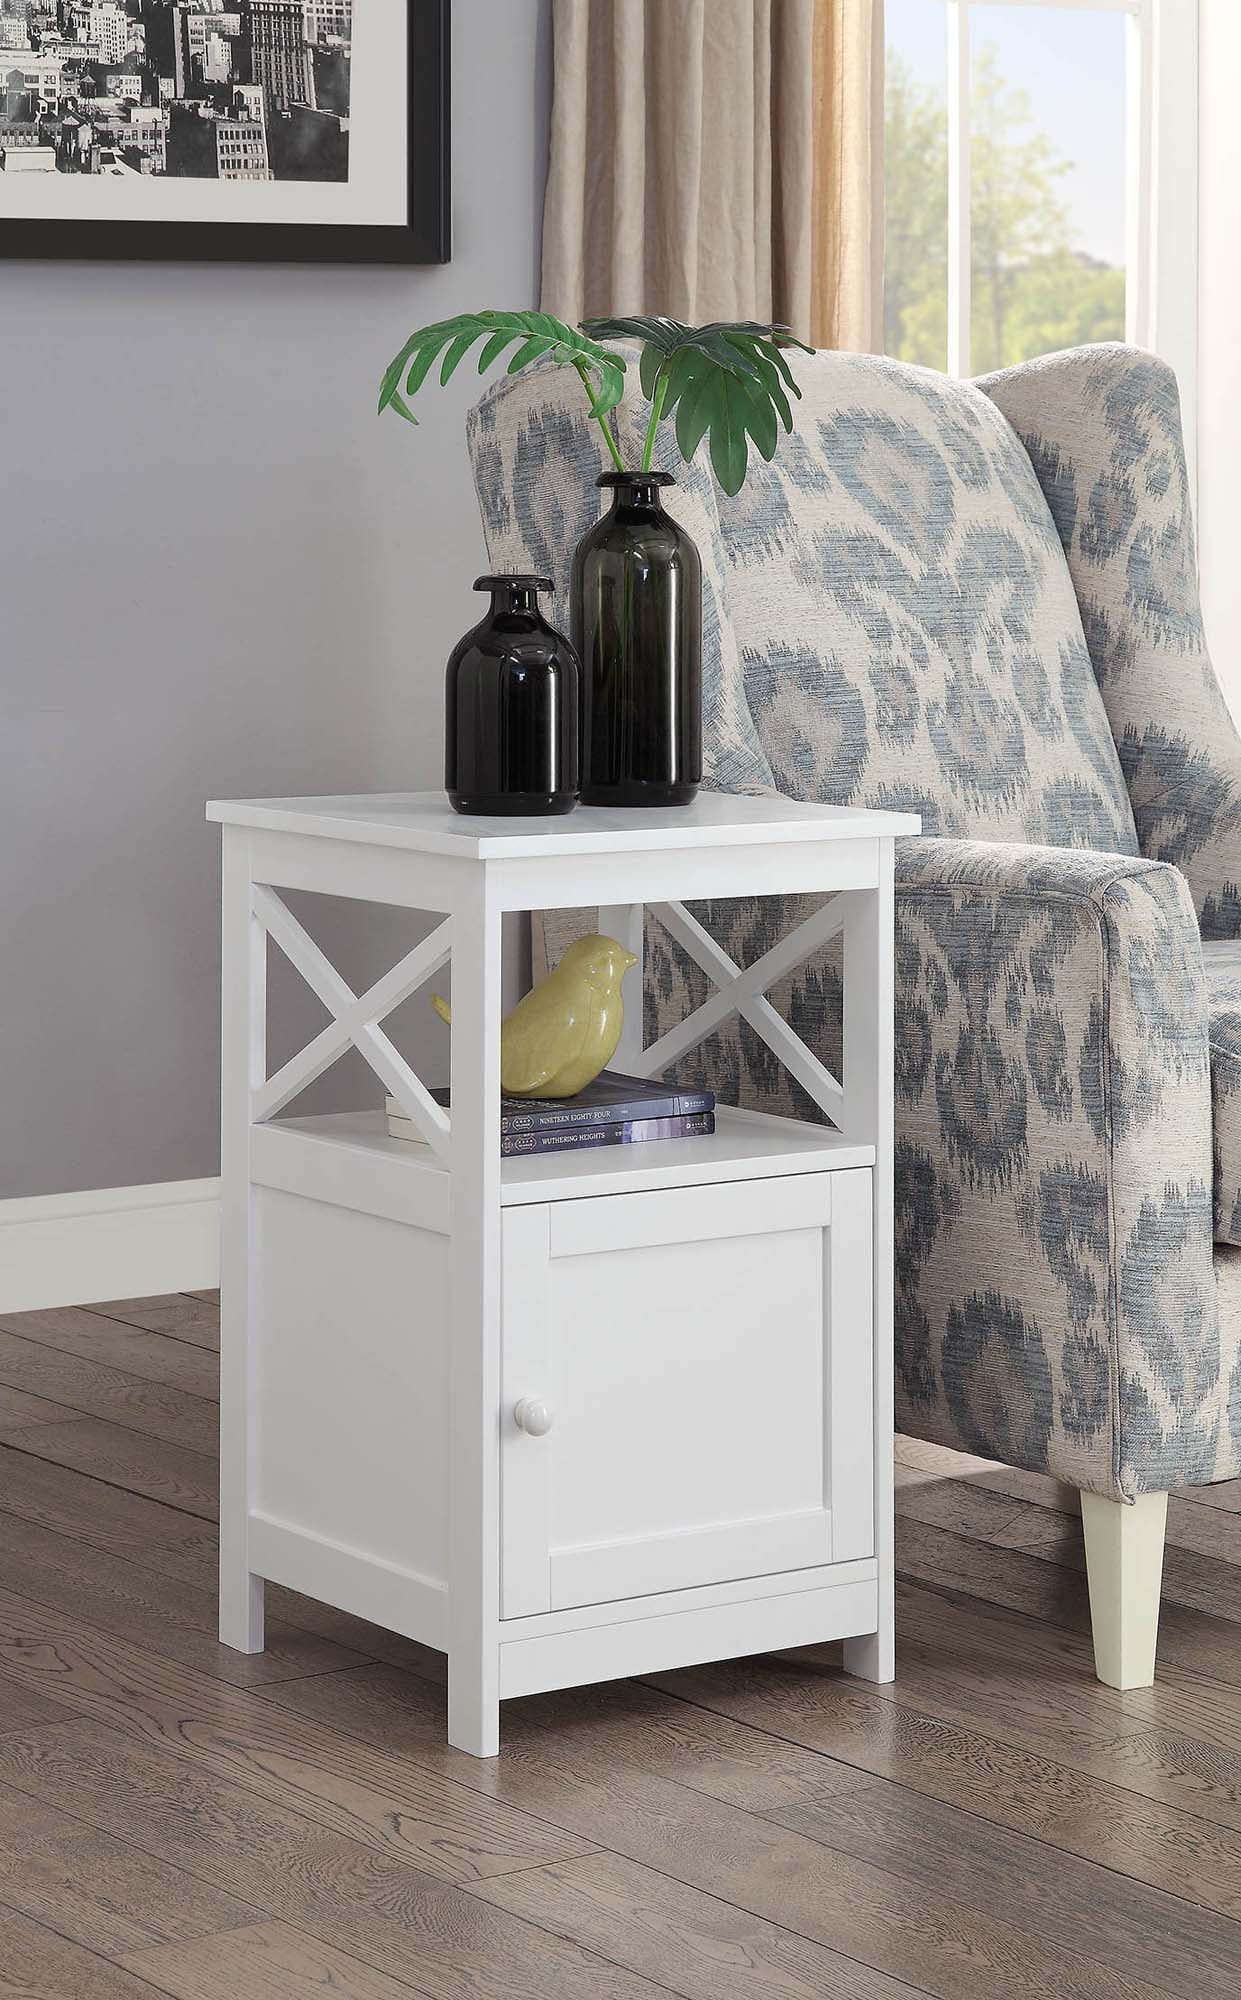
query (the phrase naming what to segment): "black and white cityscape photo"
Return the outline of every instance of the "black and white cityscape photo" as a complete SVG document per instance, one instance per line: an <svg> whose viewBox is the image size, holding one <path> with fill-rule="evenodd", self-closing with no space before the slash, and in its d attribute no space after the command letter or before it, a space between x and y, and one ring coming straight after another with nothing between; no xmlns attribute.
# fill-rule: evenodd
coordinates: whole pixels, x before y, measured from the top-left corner
<svg viewBox="0 0 1241 2000"><path fill-rule="evenodd" d="M151 176L226 182L347 182L349 175L350 76L353 0L104 0L0 0L0 170L4 175Z"/></svg>

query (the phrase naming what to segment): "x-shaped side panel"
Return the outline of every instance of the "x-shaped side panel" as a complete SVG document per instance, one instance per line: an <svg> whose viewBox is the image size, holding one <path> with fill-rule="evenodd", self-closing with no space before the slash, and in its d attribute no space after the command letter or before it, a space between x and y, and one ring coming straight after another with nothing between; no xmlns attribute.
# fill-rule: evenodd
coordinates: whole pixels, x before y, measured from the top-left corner
<svg viewBox="0 0 1241 2000"><path fill-rule="evenodd" d="M356 1048L435 1151L447 1161L451 1121L377 1024L443 965L451 955L451 919L446 919L362 996L355 993L276 894L268 886L254 886L252 903L258 920L333 1016L333 1020L304 1048L252 1094L252 1119L259 1123L272 1117L352 1045Z"/></svg>
<svg viewBox="0 0 1241 2000"><path fill-rule="evenodd" d="M646 1050L631 1066L644 1077L658 1074L704 1040L733 1012L737 1012L762 1038L825 1114L840 1124L845 1095L842 1085L794 1032L765 997L767 989L845 927L848 901L843 894L828 901L745 969L738 966L679 901L649 906L662 924L719 989L695 1011Z"/></svg>

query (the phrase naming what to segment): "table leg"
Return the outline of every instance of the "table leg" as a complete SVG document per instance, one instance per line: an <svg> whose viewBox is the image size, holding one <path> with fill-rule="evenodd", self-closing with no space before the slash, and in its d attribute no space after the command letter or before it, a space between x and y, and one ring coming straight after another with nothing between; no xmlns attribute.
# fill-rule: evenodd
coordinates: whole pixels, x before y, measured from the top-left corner
<svg viewBox="0 0 1241 2000"><path fill-rule="evenodd" d="M845 1671L876 1682L890 1682L895 1676L893 1398L893 1014L894 847L891 838L880 840L879 886L854 900L844 931L844 1083L847 1115L854 1129L873 1132L876 1151L873 1173L874 1514L879 1604L878 1630L844 1642Z"/></svg>
<svg viewBox="0 0 1241 2000"><path fill-rule="evenodd" d="M452 911L451 1169L453 1178L450 1271L450 1439L449 1742L480 1758L499 1754L499 1499L501 1231L499 1125L502 923L481 871Z"/></svg>
<svg viewBox="0 0 1241 2000"><path fill-rule="evenodd" d="M252 1094L266 1079L266 936L253 910L250 844L244 829L224 828L222 908L221 1331L221 1456L219 1594L219 1634L221 1642L247 1654L264 1650L264 1580L250 1571L248 1556L251 1450L250 1435L253 1344L257 1334L254 1309L253 1198L248 1169Z"/></svg>

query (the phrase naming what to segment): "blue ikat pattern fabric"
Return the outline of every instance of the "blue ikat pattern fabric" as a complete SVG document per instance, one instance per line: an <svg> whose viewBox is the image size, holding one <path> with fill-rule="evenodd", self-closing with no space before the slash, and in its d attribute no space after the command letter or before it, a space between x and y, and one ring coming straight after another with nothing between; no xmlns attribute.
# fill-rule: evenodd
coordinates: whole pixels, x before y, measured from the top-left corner
<svg viewBox="0 0 1241 2000"><path fill-rule="evenodd" d="M702 551L706 582L708 782L722 789L915 808L929 837L897 848L897 1391L901 1429L1116 1495L1235 1476L1241 1468L1241 1226L1241 754L1202 641L1175 383L1152 357L1112 345L1049 358L970 386L874 357L831 353L798 360L797 430L730 503L698 464L682 468L668 501ZM597 511L598 450L576 408L576 384L539 369L487 397L471 418L471 443L491 562L566 576L574 542ZM677 1066L678 1079L711 1082L725 1100L813 1117L818 1114L746 1024L730 1023ZM840 1060L841 964L830 949L773 988L772 1002L830 1066ZM704 977L648 918L645 1007L649 1041L704 997ZM707 904L695 912L740 964L765 950L810 907L788 898ZM535 944L553 961L596 912L554 912L541 920Z"/></svg>

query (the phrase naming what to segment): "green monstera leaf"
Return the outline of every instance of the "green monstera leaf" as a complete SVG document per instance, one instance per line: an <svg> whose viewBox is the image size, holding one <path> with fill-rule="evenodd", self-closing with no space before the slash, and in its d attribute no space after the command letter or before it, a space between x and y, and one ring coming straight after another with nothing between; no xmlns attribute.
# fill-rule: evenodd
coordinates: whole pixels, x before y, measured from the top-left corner
<svg viewBox="0 0 1241 2000"><path fill-rule="evenodd" d="M591 415L600 420L622 400L625 377L625 359L550 315L532 311L511 312L484 310L429 324L412 334L386 370L380 387L379 413L390 408L411 423L418 422L408 404L441 354L439 382L445 385L476 341L486 338L477 362L480 376L515 342L520 343L509 359L507 373L513 374L545 355L558 365L572 365L584 381L591 403ZM597 383L590 378L592 369L598 376Z"/></svg>
<svg viewBox="0 0 1241 2000"><path fill-rule="evenodd" d="M790 346L812 353L783 326L748 322L686 326L669 318L645 316L587 320L580 331L541 311L486 311L457 315L413 332L384 373L379 396L379 412L391 409L410 423L418 422L409 404L438 360L440 384L446 384L464 358L479 341L478 371L481 375L511 348L506 371L513 375L540 357L573 368L580 378L614 465L626 470L607 414L621 402L626 380L625 358L601 342L635 340L641 343L640 381L651 408L639 469L650 470L659 423L674 417L676 441L685 460L691 460L705 436L715 477L726 493L736 495L745 479L751 445L768 461L775 455L781 425L787 433L794 425L789 397L801 394L782 350Z"/></svg>
<svg viewBox="0 0 1241 2000"><path fill-rule="evenodd" d="M814 351L782 326L755 322L713 323L694 328L664 317L635 316L584 321L582 331L595 340L638 340L642 345L639 370L642 387L652 406L644 447L642 469L649 469L659 422L675 415L676 444L688 463L706 436L713 473L724 491L734 496L745 482L750 444L769 462L776 452L780 426L789 433L794 425L789 395L801 395L782 349L791 345L808 354Z"/></svg>

